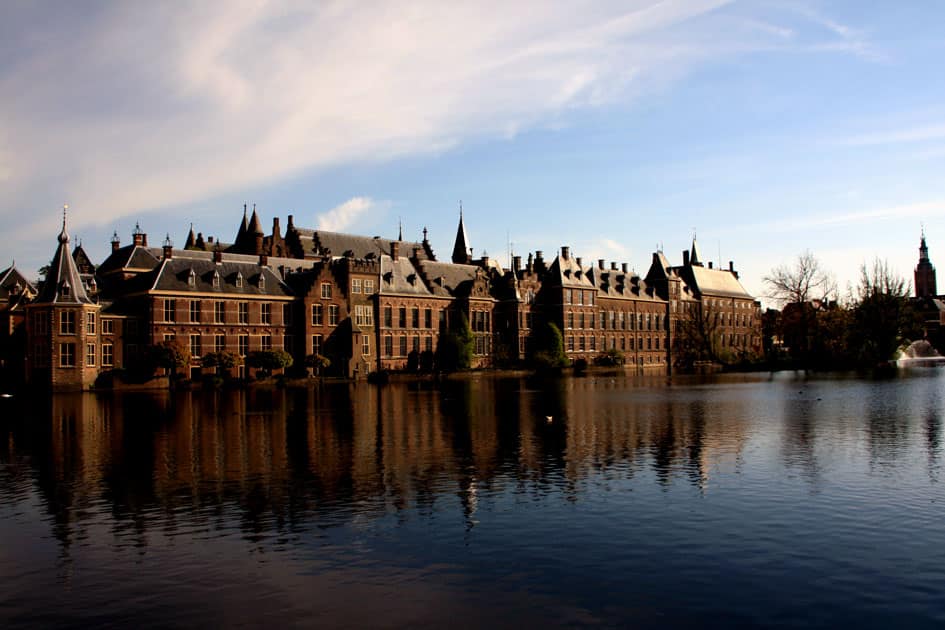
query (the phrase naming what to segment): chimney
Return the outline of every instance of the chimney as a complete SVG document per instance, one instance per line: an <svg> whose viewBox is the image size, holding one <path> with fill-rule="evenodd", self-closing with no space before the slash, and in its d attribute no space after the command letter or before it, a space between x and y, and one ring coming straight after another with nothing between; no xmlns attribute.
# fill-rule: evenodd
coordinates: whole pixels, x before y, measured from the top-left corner
<svg viewBox="0 0 945 630"><path fill-rule="evenodd" d="M258 255L263 253L263 246L264 236L261 234L256 234L254 240L254 253Z"/></svg>
<svg viewBox="0 0 945 630"><path fill-rule="evenodd" d="M280 220L278 217L273 217L273 225L272 232L274 237L281 237Z"/></svg>
<svg viewBox="0 0 945 630"><path fill-rule="evenodd" d="M287 218L287 231L294 229L293 215L289 214Z"/></svg>
<svg viewBox="0 0 945 630"><path fill-rule="evenodd" d="M713 269L713 262L711 261L708 262L708 267L709 269Z"/></svg>
<svg viewBox="0 0 945 630"><path fill-rule="evenodd" d="M622 271L624 274L628 273L628 263L624 262L621 266Z"/></svg>
<svg viewBox="0 0 945 630"><path fill-rule="evenodd" d="M617 269L617 263L613 261L612 261L610 265L610 269L614 271L618 270Z"/></svg>
<svg viewBox="0 0 945 630"><path fill-rule="evenodd" d="M734 266L733 261L730 260L728 266L729 271L734 273Z"/></svg>
<svg viewBox="0 0 945 630"><path fill-rule="evenodd" d="M577 257L576 256L575 261L578 267L582 267L582 257Z"/></svg>
<svg viewBox="0 0 945 630"><path fill-rule="evenodd" d="M414 247L413 249L412 247L412 259L415 260L419 260L422 249L418 247Z"/></svg>
<svg viewBox="0 0 945 630"><path fill-rule="evenodd" d="M163 244L163 256L164 260L172 258L172 253L173 245L168 233Z"/></svg>
<svg viewBox="0 0 945 630"><path fill-rule="evenodd" d="M213 251L213 261L218 264L222 262L222 248L217 244Z"/></svg>
<svg viewBox="0 0 945 630"><path fill-rule="evenodd" d="M521 269L521 265L522 259L520 255L515 255L517 256L513 256L512 263L513 271L517 272Z"/></svg>
<svg viewBox="0 0 945 630"><path fill-rule="evenodd" d="M136 246L146 246L146 236L141 229L139 223L136 223L135 228L132 233L133 243Z"/></svg>
<svg viewBox="0 0 945 630"><path fill-rule="evenodd" d="M208 236L207 239L208 244L211 244L211 246L214 242L214 237L212 236Z"/></svg>
<svg viewBox="0 0 945 630"><path fill-rule="evenodd" d="M598 259L598 269L603 270L605 269L605 260L603 259Z"/></svg>
<svg viewBox="0 0 945 630"><path fill-rule="evenodd" d="M564 260L569 260L570 251L568 246L562 246L561 249L561 258Z"/></svg>
<svg viewBox="0 0 945 630"><path fill-rule="evenodd" d="M690 262L689 257L690 252L687 250L683 250L683 266L689 266Z"/></svg>
<svg viewBox="0 0 945 630"><path fill-rule="evenodd" d="M112 252L116 252L120 247L120 238L115 230L111 239L111 244Z"/></svg>
<svg viewBox="0 0 945 630"><path fill-rule="evenodd" d="M488 269L489 265L489 257L488 255L484 253L481 260L481 265L484 269Z"/></svg>
<svg viewBox="0 0 945 630"><path fill-rule="evenodd" d="M269 266L268 265L268 257L265 253L261 253L259 256L259 265L263 267Z"/></svg>
<svg viewBox="0 0 945 630"><path fill-rule="evenodd" d="M399 258L399 243L396 241L391 241L391 257L393 261L397 261Z"/></svg>

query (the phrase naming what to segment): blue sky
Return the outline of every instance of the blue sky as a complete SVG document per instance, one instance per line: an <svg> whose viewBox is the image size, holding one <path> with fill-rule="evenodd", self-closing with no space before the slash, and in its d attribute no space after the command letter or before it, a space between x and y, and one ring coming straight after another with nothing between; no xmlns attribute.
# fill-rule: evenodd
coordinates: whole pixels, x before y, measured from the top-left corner
<svg viewBox="0 0 945 630"><path fill-rule="evenodd" d="M735 263L747 288L760 297L765 273L809 248L836 277L841 289L855 280L860 263L878 255L911 280L920 227L924 223L934 263L945 260L945 3L638 1L623 2L321 3L228 2L187 9L159 3L83 3L79 6L12 1L0 10L0 256L31 273L52 256L62 203L70 203L70 227L95 260L104 258L113 229L127 242L136 221L158 242L167 232L180 245L191 222L204 233L232 240L245 203L256 203L265 224L291 213L301 225L392 237L402 219L406 237L417 237L426 225L435 249L445 258L452 246L460 199L475 252L505 259L508 239L517 253L568 246L587 260L625 261L644 272L657 245L677 264L695 229L705 257Z"/></svg>

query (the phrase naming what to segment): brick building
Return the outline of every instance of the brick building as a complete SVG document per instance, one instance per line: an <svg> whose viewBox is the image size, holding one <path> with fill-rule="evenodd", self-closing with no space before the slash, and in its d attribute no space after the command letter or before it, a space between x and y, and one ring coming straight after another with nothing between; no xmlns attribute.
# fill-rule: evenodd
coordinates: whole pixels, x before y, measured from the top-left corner
<svg viewBox="0 0 945 630"><path fill-rule="evenodd" d="M631 271L627 263L586 263L565 246L548 262L541 251L511 258L509 269L487 256L474 259L461 212L450 263L438 261L424 229L421 243L300 228L289 215L284 234L276 217L270 234L264 234L257 210L245 208L232 244L190 229L183 248L174 248L169 235L159 247L149 246L146 233L137 225L127 246L115 234L110 255L96 268L80 245L70 255L65 221L51 271L35 298L25 286L28 380L58 387L89 387L102 371L131 366L148 346L172 339L188 347L192 359L186 373L195 378L206 370L200 359L211 351L227 350L243 357L255 350L285 349L300 366L316 355L328 359L324 374L358 378L378 370L402 370L434 355L443 333L466 321L473 333L473 367L513 365L527 358L535 329L549 321L561 330L568 358L589 360L607 351L619 351L636 370L668 372L674 364L674 342L681 323L694 317L709 317L721 345L746 353L761 352L760 306L739 284L737 271L703 265L695 240L680 266L672 266L662 252L655 252L645 278ZM247 374L243 366L233 369L233 376Z"/></svg>

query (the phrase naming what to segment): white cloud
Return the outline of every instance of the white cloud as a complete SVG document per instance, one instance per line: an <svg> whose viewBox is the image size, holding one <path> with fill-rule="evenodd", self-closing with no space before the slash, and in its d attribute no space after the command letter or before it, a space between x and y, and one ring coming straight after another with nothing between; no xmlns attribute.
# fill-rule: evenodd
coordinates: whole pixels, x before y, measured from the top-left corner
<svg viewBox="0 0 945 630"><path fill-rule="evenodd" d="M0 229L25 235L37 228L21 217L32 216L47 229L55 223L52 209L69 200L75 225L104 223L132 213L189 203L287 178L310 168L444 151L473 137L510 136L537 125L556 125L565 112L632 98L714 59L758 47L760 36L783 40L788 31L756 28L741 47L733 36L717 37L727 0L625 0L590 3L504 2L269 2L262 0L194 4L125 3L99 11L27 3L4 7L0 31L0 149ZM833 29L844 43L849 34Z"/></svg>
<svg viewBox="0 0 945 630"><path fill-rule="evenodd" d="M866 146L924 142L945 139L945 124L931 124L864 134L853 136L843 140L842 144L853 146Z"/></svg>
<svg viewBox="0 0 945 630"><path fill-rule="evenodd" d="M316 217L316 221L317 229L321 230L337 232L344 231L356 221L363 214L375 207L375 203L370 197L357 197L350 199L326 212L321 214Z"/></svg>

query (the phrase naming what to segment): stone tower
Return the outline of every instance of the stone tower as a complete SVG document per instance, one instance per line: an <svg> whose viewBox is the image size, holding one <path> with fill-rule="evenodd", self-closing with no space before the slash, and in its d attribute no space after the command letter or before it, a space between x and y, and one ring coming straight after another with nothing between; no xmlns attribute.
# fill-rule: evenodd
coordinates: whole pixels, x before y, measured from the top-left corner
<svg viewBox="0 0 945 630"><path fill-rule="evenodd" d="M935 269L929 258L925 235L923 230L920 241L919 256L919 261L915 269L915 293L916 297L929 297L937 295L936 274Z"/></svg>

